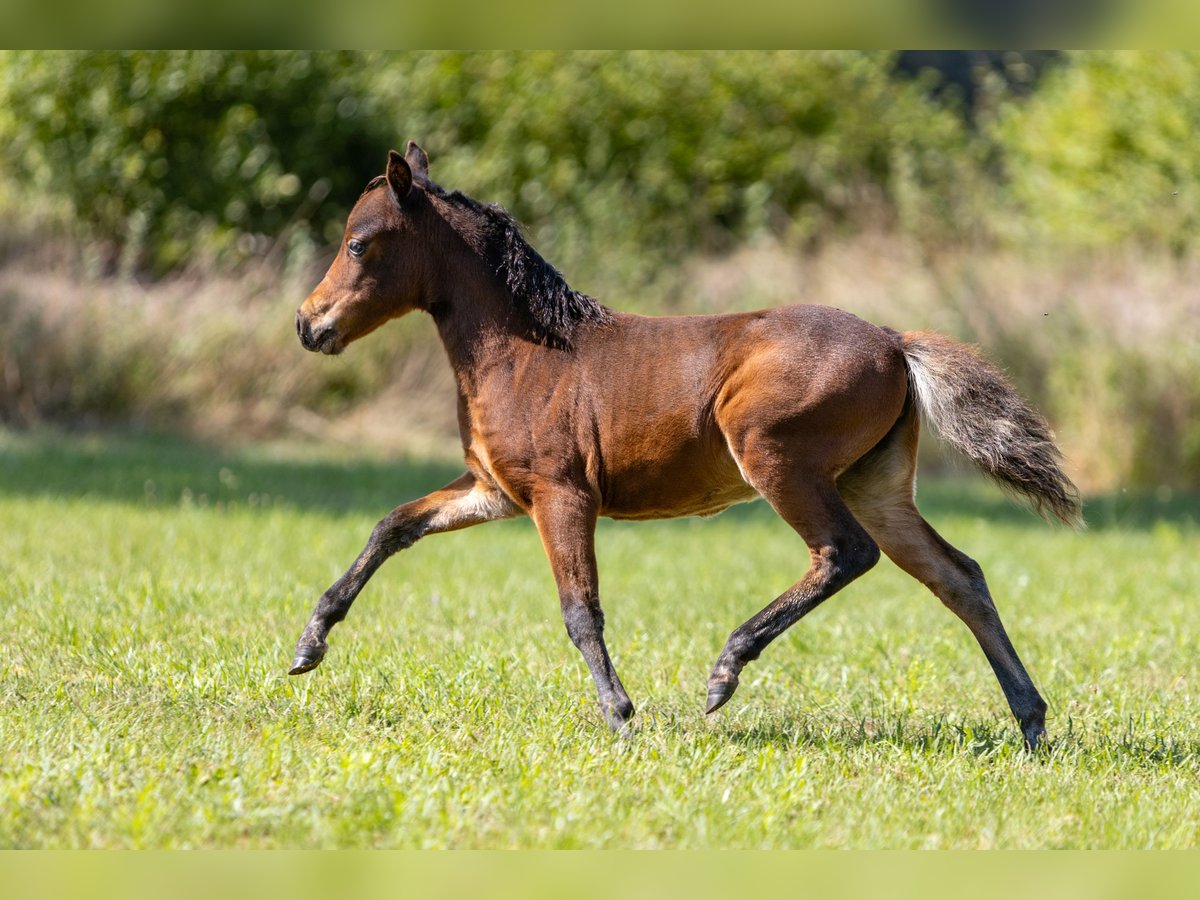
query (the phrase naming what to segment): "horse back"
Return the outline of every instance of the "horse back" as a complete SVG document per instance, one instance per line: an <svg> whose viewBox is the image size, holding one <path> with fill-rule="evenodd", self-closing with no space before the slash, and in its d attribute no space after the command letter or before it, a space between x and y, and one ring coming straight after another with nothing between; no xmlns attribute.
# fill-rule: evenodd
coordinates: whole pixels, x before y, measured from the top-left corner
<svg viewBox="0 0 1200 900"><path fill-rule="evenodd" d="M898 336L846 313L825 307L798 306L729 315L655 318L621 315L582 351L580 389L589 399L592 472L607 515L637 518L711 513L756 495L744 461L755 445L768 444L794 461L820 471L839 472L874 446L900 415L908 386Z"/></svg>

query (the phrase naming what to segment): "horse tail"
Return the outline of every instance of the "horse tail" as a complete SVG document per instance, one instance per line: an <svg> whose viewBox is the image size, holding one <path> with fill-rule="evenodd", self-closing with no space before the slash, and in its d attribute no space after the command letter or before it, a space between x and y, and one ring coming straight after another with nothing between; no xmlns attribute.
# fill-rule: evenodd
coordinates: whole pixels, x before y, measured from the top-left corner
<svg viewBox="0 0 1200 900"><path fill-rule="evenodd" d="M1062 469L1062 456L1047 422L1017 392L1000 370L976 349L932 332L907 332L901 336L911 394L922 413L940 436L958 449L1002 487L1026 498L1044 519L1052 515L1073 528L1084 527L1079 491Z"/></svg>

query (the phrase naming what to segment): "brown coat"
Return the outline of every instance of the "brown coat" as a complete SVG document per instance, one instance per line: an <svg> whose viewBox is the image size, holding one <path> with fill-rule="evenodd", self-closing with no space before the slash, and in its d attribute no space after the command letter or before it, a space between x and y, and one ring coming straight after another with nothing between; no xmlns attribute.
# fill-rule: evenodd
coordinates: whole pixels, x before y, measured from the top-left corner
<svg viewBox="0 0 1200 900"><path fill-rule="evenodd" d="M1032 747L1043 733L1045 705L1009 642L977 565L941 539L917 512L913 499L919 410L990 475L1065 521L1078 520L1078 496L1062 469L1047 425L979 353L935 334L899 334L830 307L796 306L730 315L656 318L611 311L574 289L526 243L511 215L431 182L425 153L411 142L404 158L392 150L385 175L371 181L351 213L339 255L297 314L297 333L306 349L335 354L392 318L417 309L433 316L458 384L459 416L467 473L440 491L397 508L380 523L353 567L326 592L297 644L293 675L315 668L327 652L326 636L383 560L425 535L526 513L535 521L557 580L564 623L594 676L602 709L613 728L621 728L634 712L605 647L593 542L596 518L641 519L714 514L734 503L762 496L795 529L810 550L811 567L795 585L731 633L709 679L708 713L730 699L742 668L783 630L874 564L882 550L924 583L966 622L980 642Z"/></svg>

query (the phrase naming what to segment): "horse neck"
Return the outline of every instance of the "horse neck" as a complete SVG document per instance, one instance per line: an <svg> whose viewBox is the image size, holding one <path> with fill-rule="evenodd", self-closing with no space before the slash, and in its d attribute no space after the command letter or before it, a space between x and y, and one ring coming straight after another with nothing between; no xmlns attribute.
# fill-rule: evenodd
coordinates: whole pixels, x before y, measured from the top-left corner
<svg viewBox="0 0 1200 900"><path fill-rule="evenodd" d="M449 226L452 236L442 230L438 236L443 252L431 256L432 267L429 271L426 309L432 314L460 389L469 397L479 393L486 379L494 388L503 389L519 359L529 360L531 356L554 351L534 338L531 322L516 306L509 288L485 260L483 247L459 218L442 209L441 227Z"/></svg>
<svg viewBox="0 0 1200 900"><path fill-rule="evenodd" d="M520 334L518 316L506 289L488 277L462 280L462 269L456 272L458 280L448 279L442 284L453 284L429 307L460 389L470 395L477 391L483 378L510 367L516 345L523 342Z"/></svg>

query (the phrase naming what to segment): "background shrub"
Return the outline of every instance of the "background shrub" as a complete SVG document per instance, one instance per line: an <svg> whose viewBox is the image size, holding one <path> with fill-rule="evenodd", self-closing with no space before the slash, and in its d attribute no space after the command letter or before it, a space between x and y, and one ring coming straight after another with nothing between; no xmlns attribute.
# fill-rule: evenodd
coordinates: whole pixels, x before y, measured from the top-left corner
<svg viewBox="0 0 1200 900"><path fill-rule="evenodd" d="M757 235L772 234L795 246L845 229L895 227L945 239L969 227L976 160L969 134L953 110L928 100L920 84L894 80L887 53L265 53L148 53L9 53L0 58L0 121L9 169L36 191L64 200L86 239L99 241L108 261L162 273L195 258L230 252L311 251L314 243L337 240L346 211L367 178L381 170L386 149L416 138L434 157L434 176L445 184L511 207L547 254L564 267L611 274L617 261L638 258L645 269L694 253L722 251Z"/></svg>
<svg viewBox="0 0 1200 900"><path fill-rule="evenodd" d="M527 225L534 244L580 288L623 310L707 312L798 301L828 303L898 328L930 327L982 344L1056 424L1082 482L1091 488L1142 484L1200 487L1200 397L1195 250L1200 221L1200 53L973 54L941 84L920 60L873 52L0 53L0 59L0 383L0 422L134 423L260 437L283 432L359 434L367 424L391 446L454 444L453 388L427 323L415 317L336 360L298 360L292 318L366 180L383 169L385 150L416 138L429 152L437 181L511 208Z"/></svg>
<svg viewBox="0 0 1200 900"><path fill-rule="evenodd" d="M1195 135L1200 134L1200 55L1195 52L1092 52L1074 55L1070 65L1055 68L1026 103L1004 105L997 115L993 133L1003 151L1007 190L1019 214L1005 223L1019 242L1097 249L1131 243L1185 253L1200 245L1200 151Z"/></svg>
<svg viewBox="0 0 1200 900"><path fill-rule="evenodd" d="M64 202L72 222L103 268L145 269L159 273L221 254L260 255L330 240L327 229L378 166L376 159L388 140L386 119L376 114L369 92L365 91L356 53L161 52L9 52L0 61L0 140L6 169L31 189Z"/></svg>

